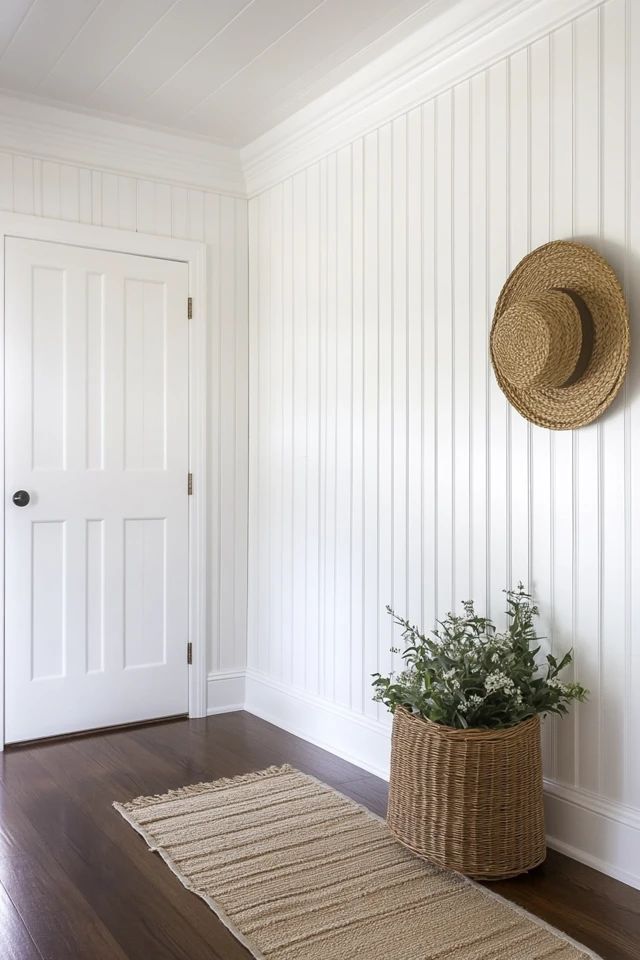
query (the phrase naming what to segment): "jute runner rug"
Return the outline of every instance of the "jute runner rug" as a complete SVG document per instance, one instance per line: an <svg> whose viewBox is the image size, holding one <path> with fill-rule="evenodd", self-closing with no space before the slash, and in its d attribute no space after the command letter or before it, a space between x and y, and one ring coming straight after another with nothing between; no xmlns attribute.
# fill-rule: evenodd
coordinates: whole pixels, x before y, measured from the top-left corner
<svg viewBox="0 0 640 960"><path fill-rule="evenodd" d="M337 792L286 765L232 779L190 786L161 795L113 805L153 849L157 851L185 886L202 898L257 960L522 960L581 960L594 954L478 885L419 860L396 842L382 821Z"/></svg>

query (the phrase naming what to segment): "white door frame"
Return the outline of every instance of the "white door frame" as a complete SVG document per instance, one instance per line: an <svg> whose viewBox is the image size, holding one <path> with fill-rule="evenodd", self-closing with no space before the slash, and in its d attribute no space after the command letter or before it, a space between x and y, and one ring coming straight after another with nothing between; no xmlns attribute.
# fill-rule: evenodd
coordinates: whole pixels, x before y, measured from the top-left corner
<svg viewBox="0 0 640 960"><path fill-rule="evenodd" d="M39 240L184 262L188 265L189 295L193 301L193 314L189 324L189 469L193 476L193 492L189 499L189 623L187 640L192 643L192 664L189 670L189 717L205 717L207 710L206 622L206 562L207 494L206 474L207 452L206 408L207 388L207 323L206 244L198 242L160 237L118 229L87 225L41 217L1 213L0 218L0 488L2 509L0 513L0 695L0 750L4 749L4 719L5 607L4 584L5 541L4 518L6 503L4 459L5 455L4 416L5 397L4 388L4 312L5 242L7 237Z"/></svg>

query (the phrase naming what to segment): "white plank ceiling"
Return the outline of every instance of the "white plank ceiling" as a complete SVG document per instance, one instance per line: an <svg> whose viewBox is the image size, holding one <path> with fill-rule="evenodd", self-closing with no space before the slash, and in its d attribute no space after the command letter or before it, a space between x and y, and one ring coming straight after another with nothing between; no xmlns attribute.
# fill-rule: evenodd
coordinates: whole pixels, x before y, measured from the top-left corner
<svg viewBox="0 0 640 960"><path fill-rule="evenodd" d="M423 24L443 1L425 0L0 0L0 88L22 96L65 105L94 114L116 117L205 137L234 146L245 145Z"/></svg>

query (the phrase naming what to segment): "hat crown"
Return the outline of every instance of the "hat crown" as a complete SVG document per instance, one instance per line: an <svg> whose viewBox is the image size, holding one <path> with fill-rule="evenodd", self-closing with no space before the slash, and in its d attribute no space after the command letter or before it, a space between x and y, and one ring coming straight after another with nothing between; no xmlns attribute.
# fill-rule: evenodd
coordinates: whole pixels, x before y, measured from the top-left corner
<svg viewBox="0 0 640 960"><path fill-rule="evenodd" d="M568 290L550 289L534 296L516 300L497 318L491 337L494 361L502 374L514 387L556 388L566 385L576 370L581 353L583 327L579 307Z"/></svg>

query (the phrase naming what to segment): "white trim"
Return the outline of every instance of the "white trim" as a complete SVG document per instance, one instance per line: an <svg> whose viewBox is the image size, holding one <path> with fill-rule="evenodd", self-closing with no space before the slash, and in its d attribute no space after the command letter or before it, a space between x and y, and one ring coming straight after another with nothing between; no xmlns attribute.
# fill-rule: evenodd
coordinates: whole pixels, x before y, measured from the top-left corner
<svg viewBox="0 0 640 960"><path fill-rule="evenodd" d="M390 736L390 723L384 724L354 713L331 702L280 683L249 668L246 673L245 710L383 779L389 780Z"/></svg>
<svg viewBox="0 0 640 960"><path fill-rule="evenodd" d="M584 789L580 789L549 779L545 779L545 792L556 801L578 807L590 813L625 825L637 831L640 837L640 813L637 809L613 800L607 800ZM640 855L637 861L640 865Z"/></svg>
<svg viewBox="0 0 640 960"><path fill-rule="evenodd" d="M249 669L246 676L246 691L245 710L384 779L389 780L390 724L371 720L322 699L286 686ZM551 781L545 781L545 807L548 843L550 847L640 890L640 817L635 809L612 801L606 801L585 791Z"/></svg>
<svg viewBox="0 0 640 960"><path fill-rule="evenodd" d="M452 6L444 0L438 0L428 22L364 67L242 149L166 130L94 115L0 91L0 149L107 171L209 190L241 197L253 196L333 151L424 102L561 25L599 5L605 0L462 0Z"/></svg>
<svg viewBox="0 0 640 960"><path fill-rule="evenodd" d="M638 816L636 811L629 811L623 806L612 801L606 802L576 788L567 788L545 780L545 814L548 846L572 858L635 888L640 890L640 828L637 824Z"/></svg>
<svg viewBox="0 0 640 960"><path fill-rule="evenodd" d="M592 855L565 842L547 833L547 843L548 847L599 872L640 891L640 876L636 868L634 873L621 869L616 865ZM620 830L619 839L620 846L625 844L625 832Z"/></svg>
<svg viewBox="0 0 640 960"><path fill-rule="evenodd" d="M244 710L245 692L245 671L228 671L230 672L210 673L207 679L207 715L215 715L224 713Z"/></svg>
<svg viewBox="0 0 640 960"><path fill-rule="evenodd" d="M599 4L604 0L463 0L452 6L444 3L428 23L341 83L242 149L240 153L249 196L253 196L357 138L415 107Z"/></svg>
<svg viewBox="0 0 640 960"><path fill-rule="evenodd" d="M206 245L198 242L152 236L123 230L72 223L42 217L1 213L0 222L0 343L4 344L4 277L5 237L10 236L61 243L186 262L189 269L189 295L193 298L194 310L189 330L189 400L190 404L189 433L189 467L194 476L194 491L189 500L189 639L193 645L193 663L189 673L189 717L206 716L207 706L206 642L206 585L207 488L206 477L207 448L206 411L207 381L207 324ZM0 552L0 751L4 745L4 547ZM0 375L0 491L2 507L0 511L0 541L4 546L4 505L6 501L4 473L4 350Z"/></svg>
<svg viewBox="0 0 640 960"><path fill-rule="evenodd" d="M0 149L90 167L94 169L129 175L244 197L246 193L239 152L236 148L219 145L209 140L189 137L179 133L94 116L57 106L20 98L0 92Z"/></svg>

